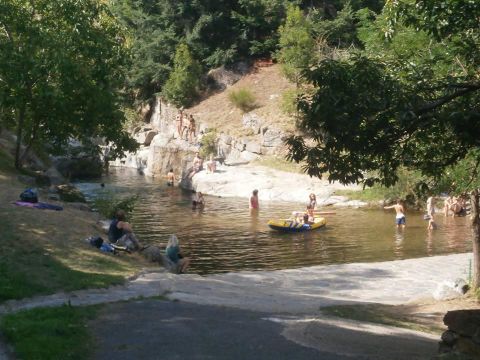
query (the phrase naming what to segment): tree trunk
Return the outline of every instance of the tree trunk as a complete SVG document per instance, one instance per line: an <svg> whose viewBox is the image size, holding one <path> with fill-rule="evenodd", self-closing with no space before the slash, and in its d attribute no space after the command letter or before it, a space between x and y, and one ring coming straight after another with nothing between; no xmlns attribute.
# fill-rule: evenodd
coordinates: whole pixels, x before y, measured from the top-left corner
<svg viewBox="0 0 480 360"><path fill-rule="evenodd" d="M471 221L473 236L473 272L472 287L475 291L480 285L480 212L480 206L479 201L480 197L478 189L471 192Z"/></svg>
<svg viewBox="0 0 480 360"><path fill-rule="evenodd" d="M22 139L22 134L24 125L25 111L25 105L23 104L19 110L18 118L17 123L17 130L16 134L17 138L16 140L15 159L15 168L20 170L21 166L20 155Z"/></svg>

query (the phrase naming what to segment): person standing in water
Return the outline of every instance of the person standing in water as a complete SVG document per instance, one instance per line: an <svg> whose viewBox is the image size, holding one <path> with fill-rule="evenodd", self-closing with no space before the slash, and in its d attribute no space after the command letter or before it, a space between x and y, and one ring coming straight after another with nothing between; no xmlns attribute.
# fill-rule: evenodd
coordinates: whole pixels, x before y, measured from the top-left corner
<svg viewBox="0 0 480 360"><path fill-rule="evenodd" d="M434 204L434 198L433 196L429 196L427 200L426 207L427 205L427 215L429 223L428 224L427 229L433 229L437 226L436 225L434 221L434 215L435 211Z"/></svg>
<svg viewBox="0 0 480 360"><path fill-rule="evenodd" d="M167 185L170 186L174 186L174 185L175 179L176 181L175 175L173 171L173 168L170 168L169 172L167 174Z"/></svg>
<svg viewBox="0 0 480 360"><path fill-rule="evenodd" d="M396 222L397 228L401 228L400 227L404 228L406 225L405 209L404 208L400 199L398 199L395 205L387 206L384 207L384 209L395 209L396 213Z"/></svg>
<svg viewBox="0 0 480 360"><path fill-rule="evenodd" d="M256 188L254 191L253 189L252 196L250 197L249 208L252 209L259 209L258 191Z"/></svg>

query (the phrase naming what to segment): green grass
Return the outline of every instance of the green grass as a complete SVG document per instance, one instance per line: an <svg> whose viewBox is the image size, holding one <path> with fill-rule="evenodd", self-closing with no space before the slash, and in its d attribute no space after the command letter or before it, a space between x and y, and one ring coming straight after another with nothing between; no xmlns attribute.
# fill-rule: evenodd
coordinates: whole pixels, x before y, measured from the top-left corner
<svg viewBox="0 0 480 360"><path fill-rule="evenodd" d="M44 254L40 248L31 247L28 251L20 249L16 249L5 252L0 256L0 302L13 299L20 299L22 298L54 293L58 291L70 291L89 288L101 288L124 283L125 280L123 276L78 271L67 267L48 254ZM97 267L103 266L118 266L114 263L109 264L96 264Z"/></svg>
<svg viewBox="0 0 480 360"><path fill-rule="evenodd" d="M84 272L72 269L56 259L51 252L43 248L41 244L32 240L20 237L15 231L14 220L10 218L9 213L3 213L0 225L0 231L2 238L0 245L0 302L12 299L19 299L36 295L50 294L59 291L69 291L88 288L99 288L124 283L125 279L120 275L112 275L107 272L117 269L119 265L109 257L102 258L95 260L95 258L83 260L83 262L92 261L90 272Z"/></svg>
<svg viewBox="0 0 480 360"><path fill-rule="evenodd" d="M389 198L389 189L378 187L371 188L365 188L367 189L357 191L353 190L336 190L334 195L345 196L354 200L358 200L366 202L370 202L379 201Z"/></svg>
<svg viewBox="0 0 480 360"><path fill-rule="evenodd" d="M441 327L433 325L427 325L419 323L405 315L403 315L396 311L394 306L382 305L342 305L338 306L333 306L322 308L321 311L323 314L354 320L392 326L437 334L443 331Z"/></svg>
<svg viewBox="0 0 480 360"><path fill-rule="evenodd" d="M88 331L87 322L95 317L100 306L74 307L65 305L57 308L38 308L4 316L0 324L0 328L9 342L14 348L16 356L20 359L48 360L53 359L74 360L87 359L92 352L93 346L93 340Z"/></svg>
<svg viewBox="0 0 480 360"><path fill-rule="evenodd" d="M303 173L302 169L302 165L294 162L291 162L281 157L267 156L254 162L254 164L263 166L271 168L277 170L288 172L299 173Z"/></svg>

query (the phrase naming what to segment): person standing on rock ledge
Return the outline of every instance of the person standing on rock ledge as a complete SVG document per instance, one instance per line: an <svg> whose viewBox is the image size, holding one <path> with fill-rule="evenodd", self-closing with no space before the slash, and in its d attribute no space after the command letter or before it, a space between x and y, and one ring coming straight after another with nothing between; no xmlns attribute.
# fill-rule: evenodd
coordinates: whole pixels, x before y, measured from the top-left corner
<svg viewBox="0 0 480 360"><path fill-rule="evenodd" d="M256 188L254 191L253 189L252 195L250 198L249 208L252 209L258 210L259 208L258 191Z"/></svg>

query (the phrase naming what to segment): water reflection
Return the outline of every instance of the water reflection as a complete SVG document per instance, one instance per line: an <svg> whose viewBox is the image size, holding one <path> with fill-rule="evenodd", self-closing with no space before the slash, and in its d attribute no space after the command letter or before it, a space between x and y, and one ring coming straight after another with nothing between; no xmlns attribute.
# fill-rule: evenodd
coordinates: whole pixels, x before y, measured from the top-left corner
<svg viewBox="0 0 480 360"><path fill-rule="evenodd" d="M271 231L266 224L270 218L283 218L298 208L303 208L303 204L262 202L260 212L250 213L246 199L205 196L206 204L204 209L192 211L191 205L192 193L167 186L162 181L146 178L128 170L117 170L101 181L107 183L104 189L97 184L82 183L78 185L92 197L103 196L109 191L114 192L120 196L138 194L139 200L131 220L140 239L146 243L166 244L169 234L175 233L179 237L184 251L192 258L191 271L201 273L213 273L243 270L295 268L305 266L351 262L381 261L471 251L471 233L466 218L437 218L438 228L428 233L422 214L409 212L407 228L397 230L391 213L380 210L338 209L335 214L327 215L327 227L315 231L304 233L285 234Z"/></svg>

